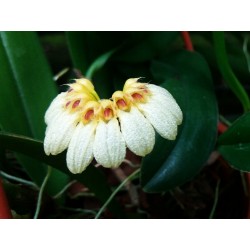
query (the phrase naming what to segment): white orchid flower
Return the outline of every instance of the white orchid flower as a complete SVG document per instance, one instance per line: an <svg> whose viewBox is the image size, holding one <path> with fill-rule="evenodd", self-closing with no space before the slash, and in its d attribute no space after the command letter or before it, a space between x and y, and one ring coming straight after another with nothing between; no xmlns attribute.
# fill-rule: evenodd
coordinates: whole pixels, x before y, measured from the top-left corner
<svg viewBox="0 0 250 250"><path fill-rule="evenodd" d="M45 153L54 155L58 154L68 148L67 155L67 165L70 171L75 174L84 171L94 158L101 166L109 168L114 168L119 166L125 158L127 146L134 153L140 156L144 156L150 153L153 149L155 142L155 130L163 137L170 140L175 140L177 133L177 126L181 124L183 118L181 110L172 95L165 89L155 85L137 82L139 78L133 78L127 80L122 91L116 91L110 100L100 100L96 92L92 83L86 79L79 79L74 83L69 85L70 89L66 92L58 95L51 104L45 115L45 121L47 126L44 144Z"/></svg>

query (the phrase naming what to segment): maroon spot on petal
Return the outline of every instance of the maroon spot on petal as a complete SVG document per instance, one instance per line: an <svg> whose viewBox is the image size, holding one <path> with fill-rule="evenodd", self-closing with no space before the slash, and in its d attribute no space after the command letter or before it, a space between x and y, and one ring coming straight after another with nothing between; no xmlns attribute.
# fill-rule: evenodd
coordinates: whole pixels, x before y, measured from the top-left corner
<svg viewBox="0 0 250 250"><path fill-rule="evenodd" d="M107 107L104 111L104 116L105 118L109 118L113 116L113 112L112 109L108 108Z"/></svg>
<svg viewBox="0 0 250 250"><path fill-rule="evenodd" d="M69 101L66 103L66 107L68 107L71 102L72 101Z"/></svg>
<svg viewBox="0 0 250 250"><path fill-rule="evenodd" d="M94 113L94 110L90 109L92 110L88 110L84 116L84 119L88 121L89 120L93 117Z"/></svg>
<svg viewBox="0 0 250 250"><path fill-rule="evenodd" d="M127 104L126 103L124 99L120 99L116 102L117 104L117 105L119 108L126 107Z"/></svg>
<svg viewBox="0 0 250 250"><path fill-rule="evenodd" d="M75 108L79 105L80 101L81 100L78 100L74 102L72 106L72 108Z"/></svg>
<svg viewBox="0 0 250 250"><path fill-rule="evenodd" d="M138 100L142 99L144 97L142 95L138 93L133 93L135 94L132 94L133 99Z"/></svg>

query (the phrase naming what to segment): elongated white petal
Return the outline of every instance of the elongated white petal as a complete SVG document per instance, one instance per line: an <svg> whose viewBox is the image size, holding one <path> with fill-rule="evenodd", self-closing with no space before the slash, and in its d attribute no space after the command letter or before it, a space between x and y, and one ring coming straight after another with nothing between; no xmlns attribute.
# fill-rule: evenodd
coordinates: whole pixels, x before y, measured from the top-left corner
<svg viewBox="0 0 250 250"><path fill-rule="evenodd" d="M155 140L155 132L152 126L149 122L140 112L136 107L131 107L131 110L128 112L120 110L119 109L118 116L120 121L121 129L124 138L127 146L131 151L137 155L142 156L144 156L151 152L154 146Z"/></svg>
<svg viewBox="0 0 250 250"><path fill-rule="evenodd" d="M52 123L48 125L46 130L44 142L44 149L46 154L48 155L52 154L53 155L59 154L67 148L73 133L76 127L77 122L76 118L78 117L74 114L70 114L66 112L61 111L55 118Z"/></svg>
<svg viewBox="0 0 250 250"><path fill-rule="evenodd" d="M156 130L163 138L171 140L175 140L177 133L177 120L175 116L166 108L159 103L154 101L155 100L150 100L146 103L142 103L138 104L138 107L154 127Z"/></svg>
<svg viewBox="0 0 250 250"><path fill-rule="evenodd" d="M86 125L84 125L81 123L78 124L75 130L69 145L67 152L67 158L66 156L67 165L70 171L75 174L83 172L93 159L93 151L94 135L96 126L96 122L91 122Z"/></svg>
<svg viewBox="0 0 250 250"><path fill-rule="evenodd" d="M52 121L57 114L63 111L63 106L65 103L65 97L67 93L63 92L64 93L59 94L52 102L47 110L45 114L45 123L48 124Z"/></svg>
<svg viewBox="0 0 250 250"><path fill-rule="evenodd" d="M125 141L124 141L117 119L113 118L108 122L100 121L97 126L94 144L94 156L97 162L103 166L108 168L113 167L117 167L121 164L125 157L126 151Z"/></svg>
<svg viewBox="0 0 250 250"><path fill-rule="evenodd" d="M176 117L177 125L179 125L181 124L183 119L183 115L181 110L179 106L173 97L166 89L156 85L150 84L147 85L147 86L152 93L152 95L150 98L159 103L162 105L162 108L167 109Z"/></svg>

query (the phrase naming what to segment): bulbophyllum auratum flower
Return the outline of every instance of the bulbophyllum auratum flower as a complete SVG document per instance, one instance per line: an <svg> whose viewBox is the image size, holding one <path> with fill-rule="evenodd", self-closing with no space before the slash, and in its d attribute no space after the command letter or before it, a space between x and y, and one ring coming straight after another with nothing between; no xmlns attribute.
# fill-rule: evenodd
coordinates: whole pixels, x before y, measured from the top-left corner
<svg viewBox="0 0 250 250"><path fill-rule="evenodd" d="M67 148L73 134L80 119L79 115L85 105L90 101L97 101L100 99L95 91L93 85L88 79L76 79L74 84L68 84L70 87L68 91L60 94L53 100L45 114L45 122L47 126L45 134L44 147L45 153L48 155L52 154L53 155L59 154Z"/></svg>
<svg viewBox="0 0 250 250"><path fill-rule="evenodd" d="M180 108L171 94L165 89L156 85L138 82L139 78L131 78L126 81L124 86L123 91L116 91L112 97L117 108L117 115L119 119L122 133L126 142L126 144L131 151L140 156L144 156L151 152L154 146L155 140L154 128L163 138L170 140L175 140L177 135L177 126L182 123L183 116Z"/></svg>
<svg viewBox="0 0 250 250"><path fill-rule="evenodd" d="M144 156L151 152L155 143L155 130L163 137L170 140L175 140L177 133L177 126L181 124L182 120L182 112L175 100L169 92L163 88L152 84L142 83L138 82L138 78L132 78L127 80L122 91L116 91L110 100L100 100L96 92L92 83L86 79L77 79L74 84L69 84L69 91L59 94L52 102L45 115L45 121L47 125L45 136L44 145L45 153L55 155L60 153L68 147L67 156L67 165L70 171L75 174L84 171L94 158L101 166L109 168L114 168L119 166L125 158L127 146L135 155Z"/></svg>
<svg viewBox="0 0 250 250"><path fill-rule="evenodd" d="M112 100L101 100L98 102L88 102L81 115L81 120L73 134L67 153L67 166L72 173L81 173L90 164L94 157L98 163L104 167L110 168L111 167L118 167L125 158L126 150L125 142L121 133L119 123L116 116L116 112Z"/></svg>

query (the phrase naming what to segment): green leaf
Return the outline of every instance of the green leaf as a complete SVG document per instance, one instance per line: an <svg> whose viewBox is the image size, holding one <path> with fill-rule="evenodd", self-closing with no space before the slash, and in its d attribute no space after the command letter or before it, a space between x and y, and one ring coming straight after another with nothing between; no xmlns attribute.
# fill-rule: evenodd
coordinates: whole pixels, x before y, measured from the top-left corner
<svg viewBox="0 0 250 250"><path fill-rule="evenodd" d="M227 131L226 131L219 137L218 142L219 145L227 145L241 143L250 143L250 113L246 113L240 117L229 127Z"/></svg>
<svg viewBox="0 0 250 250"><path fill-rule="evenodd" d="M224 78L227 84L231 89L241 103L244 109L244 111L250 111L250 100L246 91L237 78L232 70L230 65L228 59L225 46L224 33L222 32L213 32L214 46L216 56L218 65L222 75Z"/></svg>
<svg viewBox="0 0 250 250"><path fill-rule="evenodd" d="M239 118L219 137L218 144L219 145L218 149L221 154L232 166L232 167L242 171L246 171L250 172L250 117L250 113L246 113Z"/></svg>
<svg viewBox="0 0 250 250"><path fill-rule="evenodd" d="M250 172L250 143L245 143L243 144L239 143L241 144L229 145L224 145L219 147L218 149L221 154L230 164L233 168L246 172Z"/></svg>
<svg viewBox="0 0 250 250"><path fill-rule="evenodd" d="M110 197L111 193L110 189L106 181L105 177L96 167L90 166L81 174L74 175L70 173L66 165L65 160L65 154L61 154L56 156L48 156L44 153L43 146L43 142L26 137L8 133L2 132L0 130L0 143L2 143L10 150L16 151L21 153L26 154L37 159L38 160L50 165L58 170L63 172L70 176L73 179L75 179L81 182L85 185L98 197L100 201L104 203ZM124 217L123 213L117 203L113 201L109 204L109 208L112 213L118 217Z"/></svg>
<svg viewBox="0 0 250 250"><path fill-rule="evenodd" d="M212 84L212 81L209 69L205 61L199 54L183 51L160 61L156 61L152 62L151 70L154 77L153 83L162 83L162 87L167 88L175 98L183 111L184 116L183 123L179 128L179 132L176 141L167 141L157 135L155 148L151 154L144 158L141 170L141 181L144 190L148 192L160 192L168 190L180 185L193 178L201 169L214 147L217 134L217 115L218 117L217 105Z"/></svg>
<svg viewBox="0 0 250 250"><path fill-rule="evenodd" d="M1 100L0 98L0 121L3 130L7 131L33 137L39 139L43 139L45 130L44 114L51 101L57 94L56 86L53 80L51 72L39 42L37 35L33 32L0 32L0 59L1 63L0 74ZM46 174L47 167L37 161L25 156L18 154L17 158L26 170L30 177L40 186ZM67 176L55 170L53 172L47 189L50 194L55 194L69 181Z"/></svg>
<svg viewBox="0 0 250 250"><path fill-rule="evenodd" d="M146 61L151 59L157 56L166 54L168 52L169 44L173 42L178 36L178 32L136 32L136 34L131 33L132 37L128 42L126 46L120 52L116 54L116 57L114 57L114 60L126 62L137 63Z"/></svg>
<svg viewBox="0 0 250 250"><path fill-rule="evenodd" d="M127 32L66 32L66 35L71 56L74 67L80 70L84 77L91 78L95 86L95 88L100 98L110 98L114 90L112 82L112 76L113 70L109 66L107 62L110 58L122 45L126 36Z"/></svg>
<svg viewBox="0 0 250 250"><path fill-rule="evenodd" d="M91 64L86 73L86 78L93 80L95 86L95 90L99 93L99 97L102 99L109 99L114 91L114 89L111 81L112 77L113 69L108 66L107 63L115 52L122 46L119 46L101 55Z"/></svg>
<svg viewBox="0 0 250 250"><path fill-rule="evenodd" d="M123 43L127 36L127 32L66 32L67 41L74 67L78 69L85 75L85 74L92 63L101 55L109 51Z"/></svg>
<svg viewBox="0 0 250 250"><path fill-rule="evenodd" d="M105 53L100 56L91 64L86 73L86 78L91 79L96 71L97 71L102 68L109 59L114 53L117 49L113 49Z"/></svg>

